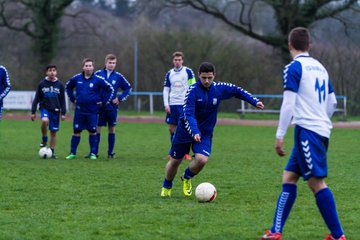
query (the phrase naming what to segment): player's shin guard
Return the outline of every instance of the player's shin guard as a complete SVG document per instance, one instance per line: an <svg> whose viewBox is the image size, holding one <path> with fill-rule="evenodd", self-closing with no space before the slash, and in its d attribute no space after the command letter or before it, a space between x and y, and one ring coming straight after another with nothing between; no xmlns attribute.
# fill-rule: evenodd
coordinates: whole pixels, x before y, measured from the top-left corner
<svg viewBox="0 0 360 240"><path fill-rule="evenodd" d="M164 177L163 186L164 188L168 188L168 189L172 188L173 182L168 180L165 178Z"/></svg>
<svg viewBox="0 0 360 240"><path fill-rule="evenodd" d="M184 172L183 177L185 179L189 179L193 178L196 174L191 172L189 168L190 167L187 167Z"/></svg>
<svg viewBox="0 0 360 240"><path fill-rule="evenodd" d="M97 149L97 136L95 135L90 134L89 137L90 152L94 154L96 154L95 152Z"/></svg>
<svg viewBox="0 0 360 240"><path fill-rule="evenodd" d="M283 228L285 224L287 218L291 210L296 198L297 194L297 186L294 184L283 184L282 189L282 191L279 196L277 203L277 205L272 227L271 230L272 233L282 233Z"/></svg>
<svg viewBox="0 0 360 240"><path fill-rule="evenodd" d="M80 140L80 136L75 136L73 135L71 139L71 148L70 152L75 155L76 155L77 148L79 144Z"/></svg>
<svg viewBox="0 0 360 240"><path fill-rule="evenodd" d="M335 201L332 193L330 189L328 188L324 188L315 194L316 202L322 216L327 226L331 232L331 235L336 239L340 238L344 233L338 217L338 213L337 213Z"/></svg>
<svg viewBox="0 0 360 240"><path fill-rule="evenodd" d="M115 133L109 133L108 136L108 155L109 155L113 154L115 142Z"/></svg>
<svg viewBox="0 0 360 240"><path fill-rule="evenodd" d="M99 145L101 137L101 135L102 134L98 133L96 135L97 144L96 142L96 149L94 153L94 154L98 155L99 149Z"/></svg>
<svg viewBox="0 0 360 240"><path fill-rule="evenodd" d="M47 143L48 139L48 136L42 136L42 143Z"/></svg>

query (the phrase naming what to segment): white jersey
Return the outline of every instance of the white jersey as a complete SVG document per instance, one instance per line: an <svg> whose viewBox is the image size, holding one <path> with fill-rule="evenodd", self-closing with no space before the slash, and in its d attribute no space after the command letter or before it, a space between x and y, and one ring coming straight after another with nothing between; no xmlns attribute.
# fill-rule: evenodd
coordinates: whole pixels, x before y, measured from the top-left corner
<svg viewBox="0 0 360 240"><path fill-rule="evenodd" d="M174 68L168 71L165 76L164 85L164 104L165 106L172 105L184 105L185 95L190 85L191 85L196 82L195 81L194 74L192 70L189 68L184 66L176 70L175 68Z"/></svg>
<svg viewBox="0 0 360 240"><path fill-rule="evenodd" d="M334 92L328 75L327 71L321 63L314 58L310 57L308 53L303 53L296 56L292 62L285 67L283 74L284 86L284 90L289 90L296 93L295 106L293 110L293 116L292 123L300 126L304 128L315 132L322 136L329 138L332 127L332 124L327 112L329 98L329 94Z"/></svg>

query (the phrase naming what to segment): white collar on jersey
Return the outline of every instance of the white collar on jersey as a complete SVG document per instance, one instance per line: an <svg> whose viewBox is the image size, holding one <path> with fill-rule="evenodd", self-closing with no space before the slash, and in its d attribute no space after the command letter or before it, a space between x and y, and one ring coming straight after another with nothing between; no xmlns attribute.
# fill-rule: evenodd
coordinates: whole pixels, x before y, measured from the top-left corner
<svg viewBox="0 0 360 240"><path fill-rule="evenodd" d="M295 59L301 57L309 57L310 56L308 52L304 52L300 53L293 58Z"/></svg>

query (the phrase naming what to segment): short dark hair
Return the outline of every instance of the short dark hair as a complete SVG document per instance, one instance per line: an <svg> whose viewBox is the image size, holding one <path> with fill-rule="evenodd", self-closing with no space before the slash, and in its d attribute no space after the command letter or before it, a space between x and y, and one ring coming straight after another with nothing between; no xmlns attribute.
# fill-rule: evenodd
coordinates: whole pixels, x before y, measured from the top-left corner
<svg viewBox="0 0 360 240"><path fill-rule="evenodd" d="M211 72L215 73L215 68L214 64L208 62L205 62L201 63L198 69L198 73L200 74L204 72L207 73Z"/></svg>
<svg viewBox="0 0 360 240"><path fill-rule="evenodd" d="M310 34L308 29L303 27L297 27L293 29L292 29L290 33L289 32L288 40L289 42L295 50L304 51L308 51L310 46Z"/></svg>
<svg viewBox="0 0 360 240"><path fill-rule="evenodd" d="M82 62L82 66L84 66L86 62L90 62L94 63L93 59L89 58L84 58Z"/></svg>
<svg viewBox="0 0 360 240"><path fill-rule="evenodd" d="M179 51L177 51L172 54L172 58L177 57L182 57L182 59L184 59L184 55L183 52Z"/></svg>
<svg viewBox="0 0 360 240"><path fill-rule="evenodd" d="M54 69L52 68L57 69L56 65L52 64L48 64L50 65L47 65L46 70L47 71L50 69Z"/></svg>

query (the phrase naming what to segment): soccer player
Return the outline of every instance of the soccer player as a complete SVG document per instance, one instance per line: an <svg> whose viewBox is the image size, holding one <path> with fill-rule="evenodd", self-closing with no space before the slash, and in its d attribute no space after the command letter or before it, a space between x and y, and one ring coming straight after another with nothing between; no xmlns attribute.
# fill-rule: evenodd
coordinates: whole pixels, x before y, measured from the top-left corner
<svg viewBox="0 0 360 240"><path fill-rule="evenodd" d="M297 182L301 176L307 183L314 195L316 203L325 222L331 233L324 239L329 240L337 239L346 240L344 233L338 217L334 198L332 193L326 184L324 179L327 175L327 161L326 156L332 124L330 119L335 109L337 102L327 71L321 63L310 56L308 52L310 47L310 35L308 29L300 27L292 29L288 37L288 47L293 60L290 64L286 65L283 72L283 85L284 89L282 106L281 106L279 123L276 135L276 139L275 150L280 157L285 156L285 152L283 148L284 142L284 137L291 120L295 124L294 145L290 157L283 173L282 182L282 191L279 196L273 221L273 225L270 230L266 230L264 235L259 239L271 239L280 240L282 235L283 228L296 198L297 192Z"/></svg>
<svg viewBox="0 0 360 240"><path fill-rule="evenodd" d="M112 85L110 84L103 78L94 74L94 67L93 60L89 58L85 58L83 61L83 72L72 77L66 84L66 90L71 102L75 103L75 113L73 123L73 134L71 140L71 148L70 153L65 159L72 159L76 158L77 147L80 141L80 135L83 129L88 130L89 134L90 153L89 156L90 159L97 159L96 153L97 143L96 131L98 119L98 110L103 105L109 104L112 99L114 92ZM74 90L76 87L76 97L74 94Z"/></svg>
<svg viewBox="0 0 360 240"><path fill-rule="evenodd" d="M201 171L208 161L212 147L212 140L213 132L216 122L219 105L222 100L229 99L233 97L244 100L260 109L264 108L263 103L246 91L239 87L229 83L218 82L214 82L215 74L215 68L213 64L205 62L200 65L198 70L199 78L196 83L190 86L186 94L185 103L183 106L183 113L180 118L172 143L170 151L171 157L165 168L165 176L161 193L161 197L170 197L172 188L173 180L175 177L179 166L185 154L188 153L191 146L196 158L191 161L183 174L181 178L183 183L183 192L185 196L192 196L192 190L191 179Z"/></svg>
<svg viewBox="0 0 360 240"><path fill-rule="evenodd" d="M7 69L4 66L0 65L0 120L2 119L3 101L3 100L7 95L9 92L11 88L10 78L9 77Z"/></svg>
<svg viewBox="0 0 360 240"><path fill-rule="evenodd" d="M56 159L55 153L56 137L56 133L59 129L59 120L61 114L61 121L65 120L66 109L65 102L65 94L64 85L58 80L57 75L57 69L55 65L48 65L46 68L46 76L38 85L34 100L33 101L31 111L31 120L34 121L36 117L36 112L38 104L40 105L39 110L40 110L41 126L42 140L39 147L45 147L48 141L47 130L49 127L50 135L50 147L52 151L52 159Z"/></svg>
<svg viewBox="0 0 360 240"><path fill-rule="evenodd" d="M117 119L118 107L119 103L125 101L130 94L131 90L131 86L122 74L114 70L115 69L117 62L116 56L113 54L108 54L105 58L105 68L104 68L94 73L102 77L114 87L115 93L111 102L103 106L102 107L99 112L98 126L97 129L97 148L95 152L96 156L98 154L99 142L100 144L101 128L103 126L108 126L108 158L114 158L115 135L115 127L117 124ZM123 92L117 97L116 91L120 88Z"/></svg>
<svg viewBox="0 0 360 240"><path fill-rule="evenodd" d="M166 114L165 122L168 124L168 128L170 133L170 142L172 141L178 122L179 118L183 112L183 106L186 93L190 85L194 84L196 82L193 71L189 67L183 66L184 58L184 54L181 52L173 52L172 59L174 67L166 73L165 78L163 92L163 98L164 106ZM191 157L188 153L183 157L187 160L191 160ZM165 158L170 160L170 154Z"/></svg>

